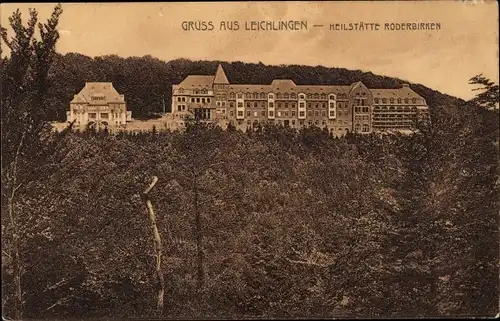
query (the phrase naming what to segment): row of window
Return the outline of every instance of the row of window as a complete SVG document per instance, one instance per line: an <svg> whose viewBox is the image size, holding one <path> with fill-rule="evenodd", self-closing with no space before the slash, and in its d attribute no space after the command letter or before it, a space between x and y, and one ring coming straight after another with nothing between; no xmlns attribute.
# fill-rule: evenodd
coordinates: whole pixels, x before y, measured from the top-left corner
<svg viewBox="0 0 500 321"><path fill-rule="evenodd" d="M211 102L211 98L209 97L191 97L191 102L194 103L209 103ZM177 97L177 102L186 102L186 97Z"/></svg>
<svg viewBox="0 0 500 321"><path fill-rule="evenodd" d="M276 120L276 123L281 125L290 126L290 125L293 127L298 123L298 125L302 126L306 125L304 120L300 120L297 122L296 120ZM248 125L246 126L256 126L261 123L265 124L266 123L270 122L270 121L247 120L246 124ZM308 120L307 125L312 126L313 124L317 126L320 124L318 120L314 121L309 121ZM331 128L330 131L338 130L339 131L347 131L350 129L346 128L336 127L338 128ZM326 120L324 120L320 123L324 126L328 125L327 124ZM243 125L243 121L239 119L238 124L239 125ZM331 126L333 123L331 120L330 122Z"/></svg>
<svg viewBox="0 0 500 321"><path fill-rule="evenodd" d="M397 101L398 104L402 104L403 101L404 101L405 104L409 104L410 100L407 98L406 98L403 100L400 98L399 98L396 100L394 98L390 98L389 101L392 104L396 102L394 101ZM387 98L378 99L380 98L375 98L374 100L375 104L378 104L380 102L384 104L386 104L388 100L387 101ZM414 105L415 104L417 100L416 98L412 98L411 101Z"/></svg>
<svg viewBox="0 0 500 321"><path fill-rule="evenodd" d="M93 101L101 101L105 100L105 97L103 96L92 96L91 99Z"/></svg>
<svg viewBox="0 0 500 321"><path fill-rule="evenodd" d="M355 107L354 110L355 108L355 113L369 113L369 107Z"/></svg>
<svg viewBox="0 0 500 321"><path fill-rule="evenodd" d="M326 100L327 98L334 101L337 97L333 94L328 95L323 93L321 94L315 93L317 94L309 94L311 93L306 94L286 93L269 93L267 94L263 92L259 93L256 92L252 93L239 93L229 92L229 98L232 99L238 98L239 99L285 99L289 99L296 100L297 98L301 100L308 99L308 100L312 99L319 100Z"/></svg>
<svg viewBox="0 0 500 321"><path fill-rule="evenodd" d="M414 111L415 109L415 107L407 106L375 106L374 109L376 111L383 111L387 110L392 111Z"/></svg>

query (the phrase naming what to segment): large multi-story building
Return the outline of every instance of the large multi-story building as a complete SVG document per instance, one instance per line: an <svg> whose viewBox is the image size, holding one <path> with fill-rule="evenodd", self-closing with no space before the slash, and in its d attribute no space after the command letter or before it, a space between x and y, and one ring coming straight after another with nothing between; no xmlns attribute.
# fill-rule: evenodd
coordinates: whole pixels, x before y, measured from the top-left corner
<svg viewBox="0 0 500 321"><path fill-rule="evenodd" d="M127 122L132 120L131 111L127 111L124 95L118 93L110 82L86 82L85 86L78 94L74 95L73 99L70 103L70 109L67 113L67 122L75 122L76 127L94 126L102 128L106 127L110 128L116 128L123 127Z"/></svg>
<svg viewBox="0 0 500 321"><path fill-rule="evenodd" d="M225 128L230 123L240 129L245 130L259 124L272 122L295 128L313 125L327 129L337 137L349 132L370 133L374 131L400 130L410 130L414 128L415 121L422 117L427 117L428 108L425 99L412 90L406 83L399 89L369 89L361 81L348 85L298 85L289 79L275 79L269 84L230 84L223 69L220 64L214 76L204 75L189 75L179 84L172 86L172 124L182 125L184 119L193 117L199 119L216 122Z"/></svg>

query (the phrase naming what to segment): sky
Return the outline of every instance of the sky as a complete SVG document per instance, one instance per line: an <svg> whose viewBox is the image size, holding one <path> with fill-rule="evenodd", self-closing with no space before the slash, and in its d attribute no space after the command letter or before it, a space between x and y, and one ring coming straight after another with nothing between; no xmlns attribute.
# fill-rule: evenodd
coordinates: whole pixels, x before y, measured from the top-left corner
<svg viewBox="0 0 500 321"><path fill-rule="evenodd" d="M296 2L234 2L182 3L178 2L158 3L63 3L63 13L60 20L59 29L61 36L56 49L61 53L76 52L93 57L114 54L124 57L150 55L166 61L178 58L202 60L242 61L275 65L290 64L318 65L368 71L381 75L400 78L415 83L419 83L448 94L466 99L472 98L475 94L468 82L471 77L480 73L498 83L498 5L496 1L416 1ZM245 21L292 20L307 21L308 30L288 31L252 31L244 30ZM8 26L8 18L18 7L27 19L29 7L38 9L40 20L48 19L55 4L45 3L10 3L0 5L0 21L2 26ZM385 23L415 23L440 23L440 30L412 30L396 31L384 30ZM347 24L360 22L381 24L380 30L350 31L334 31L329 28L330 24ZM183 21L211 21L215 28L211 31L183 30ZM240 29L236 31L219 30L220 21L239 21ZM312 27L317 24L324 27Z"/></svg>

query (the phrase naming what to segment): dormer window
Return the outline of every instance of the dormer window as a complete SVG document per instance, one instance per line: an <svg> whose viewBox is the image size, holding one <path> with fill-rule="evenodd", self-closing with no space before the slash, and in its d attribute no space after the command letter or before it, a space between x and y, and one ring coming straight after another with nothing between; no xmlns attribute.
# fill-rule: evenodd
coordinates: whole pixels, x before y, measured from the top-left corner
<svg viewBox="0 0 500 321"><path fill-rule="evenodd" d="M268 95L268 99L274 99L274 94L273 93L269 93Z"/></svg>
<svg viewBox="0 0 500 321"><path fill-rule="evenodd" d="M330 101L331 100L335 100L335 95L331 94L329 96Z"/></svg>
<svg viewBox="0 0 500 321"><path fill-rule="evenodd" d="M390 103L393 104L394 102L394 98L390 98Z"/></svg>
<svg viewBox="0 0 500 321"><path fill-rule="evenodd" d="M300 94L299 97L299 99L303 99L301 100L305 99L305 95L304 94Z"/></svg>
<svg viewBox="0 0 500 321"><path fill-rule="evenodd" d="M412 103L415 104L416 104L416 98L412 98Z"/></svg>
<svg viewBox="0 0 500 321"><path fill-rule="evenodd" d="M374 99L375 104L378 104L379 103L379 99L377 98Z"/></svg>

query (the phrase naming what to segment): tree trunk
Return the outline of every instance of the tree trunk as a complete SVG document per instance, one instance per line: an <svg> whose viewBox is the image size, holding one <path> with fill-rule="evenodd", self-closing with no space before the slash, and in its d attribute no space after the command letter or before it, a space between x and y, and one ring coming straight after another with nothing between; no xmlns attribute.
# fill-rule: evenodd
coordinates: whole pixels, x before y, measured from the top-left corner
<svg viewBox="0 0 500 321"><path fill-rule="evenodd" d="M195 218L195 226L196 230L195 232L196 236L197 258L197 269L198 287L198 291L202 291L204 284L203 256L202 239L202 230L200 214L198 202L198 192L197 179L195 175L194 182L194 196Z"/></svg>
<svg viewBox="0 0 500 321"><path fill-rule="evenodd" d="M11 232L13 237L12 244L12 256L13 276L15 288L14 307L14 314L15 320L21 320L23 312L22 291L22 287L21 278L22 274L21 259L19 253L19 232L17 228L16 222L14 218L14 191L9 199L9 214L11 226Z"/></svg>
<svg viewBox="0 0 500 321"><path fill-rule="evenodd" d="M158 181L158 177L154 176L152 182L148 188L143 193L145 198L146 204L148 211L152 229L155 247L156 257L156 271L158 283L157 308L158 317L162 315L164 304L164 278L162 270L162 245L156 222L156 216L151 201L149 197L149 193Z"/></svg>

